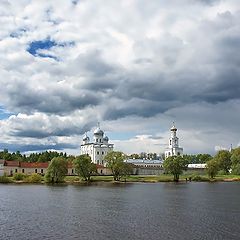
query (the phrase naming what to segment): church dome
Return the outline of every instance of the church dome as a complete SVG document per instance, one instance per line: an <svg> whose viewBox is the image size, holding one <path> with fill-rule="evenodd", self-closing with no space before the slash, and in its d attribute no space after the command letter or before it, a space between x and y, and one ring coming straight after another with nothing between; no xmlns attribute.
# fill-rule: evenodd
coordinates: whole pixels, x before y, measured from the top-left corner
<svg viewBox="0 0 240 240"><path fill-rule="evenodd" d="M173 131L177 131L177 127L176 129L175 125L173 121L173 125L170 130Z"/></svg>
<svg viewBox="0 0 240 240"><path fill-rule="evenodd" d="M89 141L91 139L85 134L83 137L83 141Z"/></svg>
<svg viewBox="0 0 240 240"><path fill-rule="evenodd" d="M108 140L109 142L109 138L106 136L102 139L107 142Z"/></svg>
<svg viewBox="0 0 240 240"><path fill-rule="evenodd" d="M99 127L94 131L94 135L99 135L103 136L104 133Z"/></svg>

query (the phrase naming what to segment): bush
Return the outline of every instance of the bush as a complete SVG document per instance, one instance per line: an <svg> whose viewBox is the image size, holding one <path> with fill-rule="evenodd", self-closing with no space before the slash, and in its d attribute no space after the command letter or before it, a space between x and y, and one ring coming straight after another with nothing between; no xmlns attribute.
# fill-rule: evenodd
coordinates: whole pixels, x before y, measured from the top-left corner
<svg viewBox="0 0 240 240"><path fill-rule="evenodd" d="M38 173L34 173L32 174L25 179L27 181L25 182L32 183L39 183L43 180L42 179L41 175L37 174Z"/></svg>
<svg viewBox="0 0 240 240"><path fill-rule="evenodd" d="M192 181L208 181L210 180L206 177L198 175L194 175L191 177Z"/></svg>
<svg viewBox="0 0 240 240"><path fill-rule="evenodd" d="M226 172L223 170L219 170L221 171L218 171L217 175L226 175Z"/></svg>
<svg viewBox="0 0 240 240"><path fill-rule="evenodd" d="M240 175L240 164L237 164L232 167L232 172L231 173L235 175Z"/></svg>
<svg viewBox="0 0 240 240"><path fill-rule="evenodd" d="M22 173L15 173L13 177L13 179L17 181L22 180L26 178L26 175Z"/></svg>
<svg viewBox="0 0 240 240"><path fill-rule="evenodd" d="M0 176L0 183L10 183L13 181L11 179L6 176Z"/></svg>

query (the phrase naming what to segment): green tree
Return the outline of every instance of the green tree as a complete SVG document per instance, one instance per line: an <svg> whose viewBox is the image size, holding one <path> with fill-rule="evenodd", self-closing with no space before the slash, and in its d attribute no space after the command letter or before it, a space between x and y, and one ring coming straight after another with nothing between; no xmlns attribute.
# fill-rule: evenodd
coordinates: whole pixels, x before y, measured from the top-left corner
<svg viewBox="0 0 240 240"><path fill-rule="evenodd" d="M173 174L174 178L174 181L178 182L179 180L179 176L184 172L182 171L187 169L188 159L184 158L186 157L178 156L170 156L172 157L168 157L164 162L163 165L165 172Z"/></svg>
<svg viewBox="0 0 240 240"><path fill-rule="evenodd" d="M195 163L203 164L212 159L212 156L209 154L197 154L196 156L197 162Z"/></svg>
<svg viewBox="0 0 240 240"><path fill-rule="evenodd" d="M220 150L214 157L214 159L218 162L219 168L219 170L223 170L225 174L228 174L231 167L231 153L229 151L225 150Z"/></svg>
<svg viewBox="0 0 240 240"><path fill-rule="evenodd" d="M218 161L214 158L212 159L207 162L206 171L209 177L212 179L216 176L219 170L219 165Z"/></svg>
<svg viewBox="0 0 240 240"><path fill-rule="evenodd" d="M62 157L56 157L52 159L49 165L45 175L45 181L49 183L54 183L63 182L64 179L68 171L67 168L67 160Z"/></svg>
<svg viewBox="0 0 240 240"><path fill-rule="evenodd" d="M131 165L128 164L123 161L126 159L125 153L124 155L122 152L116 151L110 151L105 157L105 159L107 163L107 167L111 169L113 176L114 180L116 181L120 181L121 178L125 176L130 175L132 171L132 169Z"/></svg>
<svg viewBox="0 0 240 240"><path fill-rule="evenodd" d="M240 147L237 148L232 151L231 159L231 163L232 173L238 175L240 175Z"/></svg>
<svg viewBox="0 0 240 240"><path fill-rule="evenodd" d="M91 175L97 171L96 165L91 161L91 157L85 154L77 157L76 158L74 161L74 164L75 170L78 176L83 178L86 181L90 181L91 179Z"/></svg>

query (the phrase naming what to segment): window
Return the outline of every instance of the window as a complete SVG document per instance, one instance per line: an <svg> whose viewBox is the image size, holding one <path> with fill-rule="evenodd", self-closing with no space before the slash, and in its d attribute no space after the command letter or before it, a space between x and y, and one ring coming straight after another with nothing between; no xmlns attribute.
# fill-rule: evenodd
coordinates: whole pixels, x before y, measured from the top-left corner
<svg viewBox="0 0 240 240"><path fill-rule="evenodd" d="M72 169L72 174L74 174L74 169Z"/></svg>
<svg viewBox="0 0 240 240"><path fill-rule="evenodd" d="M98 142L98 139L96 139L96 142Z"/></svg>
<svg viewBox="0 0 240 240"><path fill-rule="evenodd" d="M35 173L37 173L37 169L35 169Z"/></svg>
<svg viewBox="0 0 240 240"><path fill-rule="evenodd" d="M24 173L24 169L22 169L22 173Z"/></svg>
<svg viewBox="0 0 240 240"><path fill-rule="evenodd" d="M170 139L170 146L172 142Z"/></svg>
<svg viewBox="0 0 240 240"><path fill-rule="evenodd" d="M99 155L99 151L97 151L97 155Z"/></svg>
<svg viewBox="0 0 240 240"><path fill-rule="evenodd" d="M177 155L180 155L180 152L178 152Z"/></svg>
<svg viewBox="0 0 240 240"><path fill-rule="evenodd" d="M104 152L102 152L102 155L104 155Z"/></svg>
<svg viewBox="0 0 240 240"><path fill-rule="evenodd" d="M41 174L43 174L43 169L41 169Z"/></svg>
<svg viewBox="0 0 240 240"><path fill-rule="evenodd" d="M15 173L19 172L17 171L19 170L15 169Z"/></svg>

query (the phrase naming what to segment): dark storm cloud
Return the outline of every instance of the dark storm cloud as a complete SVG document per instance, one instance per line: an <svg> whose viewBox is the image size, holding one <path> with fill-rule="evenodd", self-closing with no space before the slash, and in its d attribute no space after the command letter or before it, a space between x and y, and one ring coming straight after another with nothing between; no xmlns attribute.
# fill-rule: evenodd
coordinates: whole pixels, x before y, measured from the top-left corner
<svg viewBox="0 0 240 240"><path fill-rule="evenodd" d="M203 21L199 27L201 31L201 37L208 36L205 42L197 42L196 45L190 45L183 50L186 52L195 48L193 57L194 61L187 64L179 70L168 73L163 70L158 71L153 74L149 72L140 74L136 73L125 74L128 76L122 79L112 93L112 97L117 97L126 103L114 106L110 106L105 113L105 119L115 119L133 115L145 117L149 117L186 104L206 102L212 104L216 104L220 102L226 102L233 99L240 99L240 72L239 68L240 62L240 33L235 26L239 27L239 17L228 12L217 15L216 19L206 22ZM153 60L147 59L147 64L152 64ZM146 62L137 60L136 63L141 64ZM163 57L165 52L161 50ZM170 52L167 48L167 54ZM171 64L167 67L171 68Z"/></svg>
<svg viewBox="0 0 240 240"><path fill-rule="evenodd" d="M222 0L197 0L198 2L208 5L212 5L217 3ZM195 0L192 1L194 2Z"/></svg>
<svg viewBox="0 0 240 240"><path fill-rule="evenodd" d="M88 106L101 104L101 100L100 95L96 95L92 92L86 90L78 89L80 90L68 88L64 89L64 87L59 89L47 89L42 90L34 89L26 85L18 84L12 87L9 91L9 96L11 97L9 100L9 105L14 109L21 109L22 112L35 112L35 111L47 113L64 114L78 109L82 109Z"/></svg>
<svg viewBox="0 0 240 240"><path fill-rule="evenodd" d="M94 123L96 122L89 121L89 123L81 126L74 126L74 124L69 123L69 125L65 126L66 125L61 125L57 127L53 126L49 127L49 129L45 129L41 128L44 126L39 126L39 129L23 128L16 130L10 131L12 132L8 135L19 137L24 137L35 138L40 139L48 137L57 136L57 137L66 136L81 135L90 130Z"/></svg>
<svg viewBox="0 0 240 240"><path fill-rule="evenodd" d="M96 106L101 104L104 99L106 92L115 88L120 83L118 72L115 73L115 67L106 63L101 59L99 51L95 51L87 54L81 55L76 59L74 64L78 66L69 66L70 70L72 67L78 70L76 74L84 76L84 80L81 80L76 77L74 80L75 84L71 86L66 83L61 85L56 82L56 84L47 85L40 89L36 88L27 82L17 81L12 84L10 83L7 89L7 104L11 109L20 111L25 113L38 112L56 114L62 115L91 106Z"/></svg>

